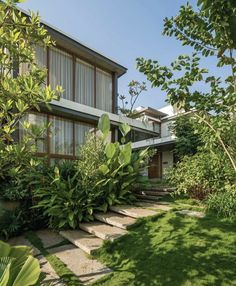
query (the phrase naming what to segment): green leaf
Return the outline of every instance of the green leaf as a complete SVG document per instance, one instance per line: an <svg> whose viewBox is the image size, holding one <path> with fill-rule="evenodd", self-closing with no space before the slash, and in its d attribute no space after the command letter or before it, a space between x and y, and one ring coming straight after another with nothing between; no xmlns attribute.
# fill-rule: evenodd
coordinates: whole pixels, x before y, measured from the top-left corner
<svg viewBox="0 0 236 286"><path fill-rule="evenodd" d="M130 132L131 128L127 123L123 123L125 124L121 124L119 127L120 132L121 132L124 137Z"/></svg>
<svg viewBox="0 0 236 286"><path fill-rule="evenodd" d="M112 143L108 143L105 148L105 151L107 158L112 159L116 152L116 145Z"/></svg>
<svg viewBox="0 0 236 286"><path fill-rule="evenodd" d="M100 118L98 124L98 129L100 130L104 137L105 139L108 135L110 130L110 120L108 114L103 114Z"/></svg>

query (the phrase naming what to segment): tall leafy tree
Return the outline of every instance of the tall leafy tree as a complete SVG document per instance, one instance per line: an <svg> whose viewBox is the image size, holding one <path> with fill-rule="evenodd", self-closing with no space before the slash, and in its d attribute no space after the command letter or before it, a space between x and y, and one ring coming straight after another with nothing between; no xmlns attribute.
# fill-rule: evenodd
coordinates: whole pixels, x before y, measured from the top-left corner
<svg viewBox="0 0 236 286"><path fill-rule="evenodd" d="M157 61L141 58L137 58L137 64L139 71L143 72L151 83L153 87L159 87L167 93L169 102L176 105L186 111L196 111L191 114L197 119L195 128L200 129L204 139L205 147L209 148L218 152L222 151L223 156L229 161L232 168L236 173L236 118L235 114L236 110L236 60L234 55L236 46L236 39L235 35L236 27L236 4L234 0L217 0L213 1L203 0L198 0L198 9L196 12L191 5L187 4L181 7L178 16L164 19L164 29L163 34L169 36L173 36L184 45L192 46L194 52L191 56L187 55L181 55L168 66L163 66ZM216 65L222 69L222 77L218 77L209 73L208 69L201 67L201 57L211 57L215 57ZM205 87L204 91L199 89L197 83L202 83Z"/></svg>
<svg viewBox="0 0 236 286"><path fill-rule="evenodd" d="M21 0L7 0L0 3L0 91L0 143L13 142L13 134L17 126L19 121L27 111L33 108L39 110L41 104L47 104L53 99L57 99L61 89L59 86L55 91L45 84L46 74L46 70L41 68L36 64L35 57L35 46L38 45L46 48L53 44L45 29L41 24L39 15L32 12L29 17L21 13L16 6L18 2L24 2ZM19 65L26 65L28 72L19 75Z"/></svg>

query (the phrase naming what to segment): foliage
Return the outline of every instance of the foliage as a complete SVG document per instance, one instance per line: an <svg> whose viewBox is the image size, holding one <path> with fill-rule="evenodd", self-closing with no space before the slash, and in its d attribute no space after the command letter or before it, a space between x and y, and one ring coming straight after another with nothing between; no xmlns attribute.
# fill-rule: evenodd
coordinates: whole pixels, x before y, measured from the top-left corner
<svg viewBox="0 0 236 286"><path fill-rule="evenodd" d="M119 98L121 102L122 106L123 107L119 107L120 112L124 115L131 118L135 117L136 113L134 109L135 104L140 96L142 92L147 90L146 87L146 83L144 82L141 83L133 80L128 84L129 89L128 94L129 92L129 98L126 97L128 96L123 95L119 95Z"/></svg>
<svg viewBox="0 0 236 286"><path fill-rule="evenodd" d="M43 210L45 216L49 221L50 227L58 229L67 227L75 229L80 221L88 221L94 219L93 215L94 211L102 211L106 212L111 205L130 201L133 197L131 191L139 176L139 172L147 163L148 149L137 153L132 152L131 147L131 143L124 144L125 138L122 138L122 144L118 143L107 143L107 139L110 129L110 121L108 115L103 115L100 119L98 126L100 133L100 137L93 134L88 135L85 145L80 148L79 157L77 161L70 163L70 169L66 176L63 173L64 165L55 167L54 173L46 176L43 184L39 183L34 189L34 195L38 202L35 207ZM119 129L125 137L131 129L128 125L124 124Z"/></svg>
<svg viewBox="0 0 236 286"><path fill-rule="evenodd" d="M176 167L169 172L167 176L169 183L176 187L176 193L178 194L185 193L189 194L192 198L203 199L207 197L210 194L219 190L223 190L226 185L232 185L236 179L234 171L231 169L229 164L224 156L222 156L222 153L217 154L209 152L205 152L201 151L192 156L185 156L181 162L177 163Z"/></svg>
<svg viewBox="0 0 236 286"><path fill-rule="evenodd" d="M19 121L22 117L29 109L34 108L38 109L41 103L47 104L53 99L57 99L61 89L59 86L55 91L49 86L42 86L45 81L46 75L46 71L38 66L35 61L35 53L34 48L36 45L43 46L51 46L52 42L45 29L40 23L40 18L38 14L31 13L29 18L23 15L16 7L16 3L20 1L9 0L0 3L0 24L1 28L0 33L1 40L0 45L0 66L1 68L0 75L0 142L13 142L12 136L17 127ZM28 68L28 72L21 74L17 73L17 68L21 65L26 65Z"/></svg>
<svg viewBox="0 0 236 286"><path fill-rule="evenodd" d="M11 246L8 244L0 241L0 285L3 286L23 286L21 285L27 286L36 285L39 278L40 272L40 268L38 260L32 256L32 251L29 247L23 246Z"/></svg>
<svg viewBox="0 0 236 286"><path fill-rule="evenodd" d="M191 45L195 51L191 57L187 55L180 55L177 60L171 63L170 67L160 65L157 61L147 60L143 58L137 59L138 69L144 73L151 82L152 86L159 87L167 93L169 98L169 102L186 111L195 110L190 114L197 119L196 129L200 128L202 133L208 134L204 138L205 145L213 151L215 147L220 147L225 154L233 169L236 173L236 163L235 140L232 140L232 135L235 125L235 119L234 115L236 107L236 63L233 53L235 48L232 36L230 22L231 17L235 17L235 6L232 1L224 0L211 2L210 9L200 6L197 12L188 4L182 6L178 15L169 19L165 19L164 34L169 36L173 35L185 45ZM209 74L208 70L200 67L200 59L199 54L205 57L212 56L217 56L217 66L220 68L228 66L227 73L221 72L227 76L220 78ZM205 87L205 93L198 89L199 85L194 85L201 82ZM231 136L231 141L227 140Z"/></svg>
<svg viewBox="0 0 236 286"><path fill-rule="evenodd" d="M226 187L224 191L218 191L215 193L209 196L207 202L207 207L210 212L215 212L218 216L223 217L228 217L232 219L236 219L236 186L234 185L235 186L230 186Z"/></svg>
<svg viewBox="0 0 236 286"><path fill-rule="evenodd" d="M184 157L185 156L190 156L195 154L198 150L198 149L202 144L200 135L195 133L195 120L192 118L188 116L180 116L175 119L175 120L171 127L172 132L174 133L176 137L175 146L175 152L176 156L180 159Z"/></svg>

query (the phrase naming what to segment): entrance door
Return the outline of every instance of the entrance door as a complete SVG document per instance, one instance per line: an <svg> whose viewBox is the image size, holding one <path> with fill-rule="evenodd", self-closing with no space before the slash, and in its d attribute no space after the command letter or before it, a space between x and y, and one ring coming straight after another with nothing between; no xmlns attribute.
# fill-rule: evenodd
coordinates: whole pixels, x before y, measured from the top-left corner
<svg viewBox="0 0 236 286"><path fill-rule="evenodd" d="M152 158L150 164L149 163L148 173L148 177L151 179L157 178L161 178L161 153L157 152Z"/></svg>

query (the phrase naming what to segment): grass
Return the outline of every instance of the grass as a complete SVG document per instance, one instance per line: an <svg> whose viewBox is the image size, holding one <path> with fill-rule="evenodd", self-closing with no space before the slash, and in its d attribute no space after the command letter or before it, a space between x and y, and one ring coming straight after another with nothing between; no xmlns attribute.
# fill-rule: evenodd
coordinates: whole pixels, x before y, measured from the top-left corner
<svg viewBox="0 0 236 286"><path fill-rule="evenodd" d="M67 267L59 258L54 255L49 253L48 251L49 247L48 249L44 248L43 244L40 238L33 232L29 232L26 234L26 238L30 241L32 245L38 249L42 255L43 255L53 268L61 280L61 281L65 283L65 285L72 286L79 286L83 285L81 283L74 273L69 269ZM62 242L52 247L66 245L64 244L68 244L67 240Z"/></svg>
<svg viewBox="0 0 236 286"><path fill-rule="evenodd" d="M202 285L213 286L217 286L236 285L236 277L235 273L236 265L236 224L227 220L221 220L208 215L204 218L200 219L179 215L171 211L166 213L162 213L152 218L142 219L140 223L131 228L129 234L112 243L106 243L104 247L97 252L96 257L102 262L115 271L113 273L93 284L93 286L152 286L156 285L167 286L198 286Z"/></svg>

